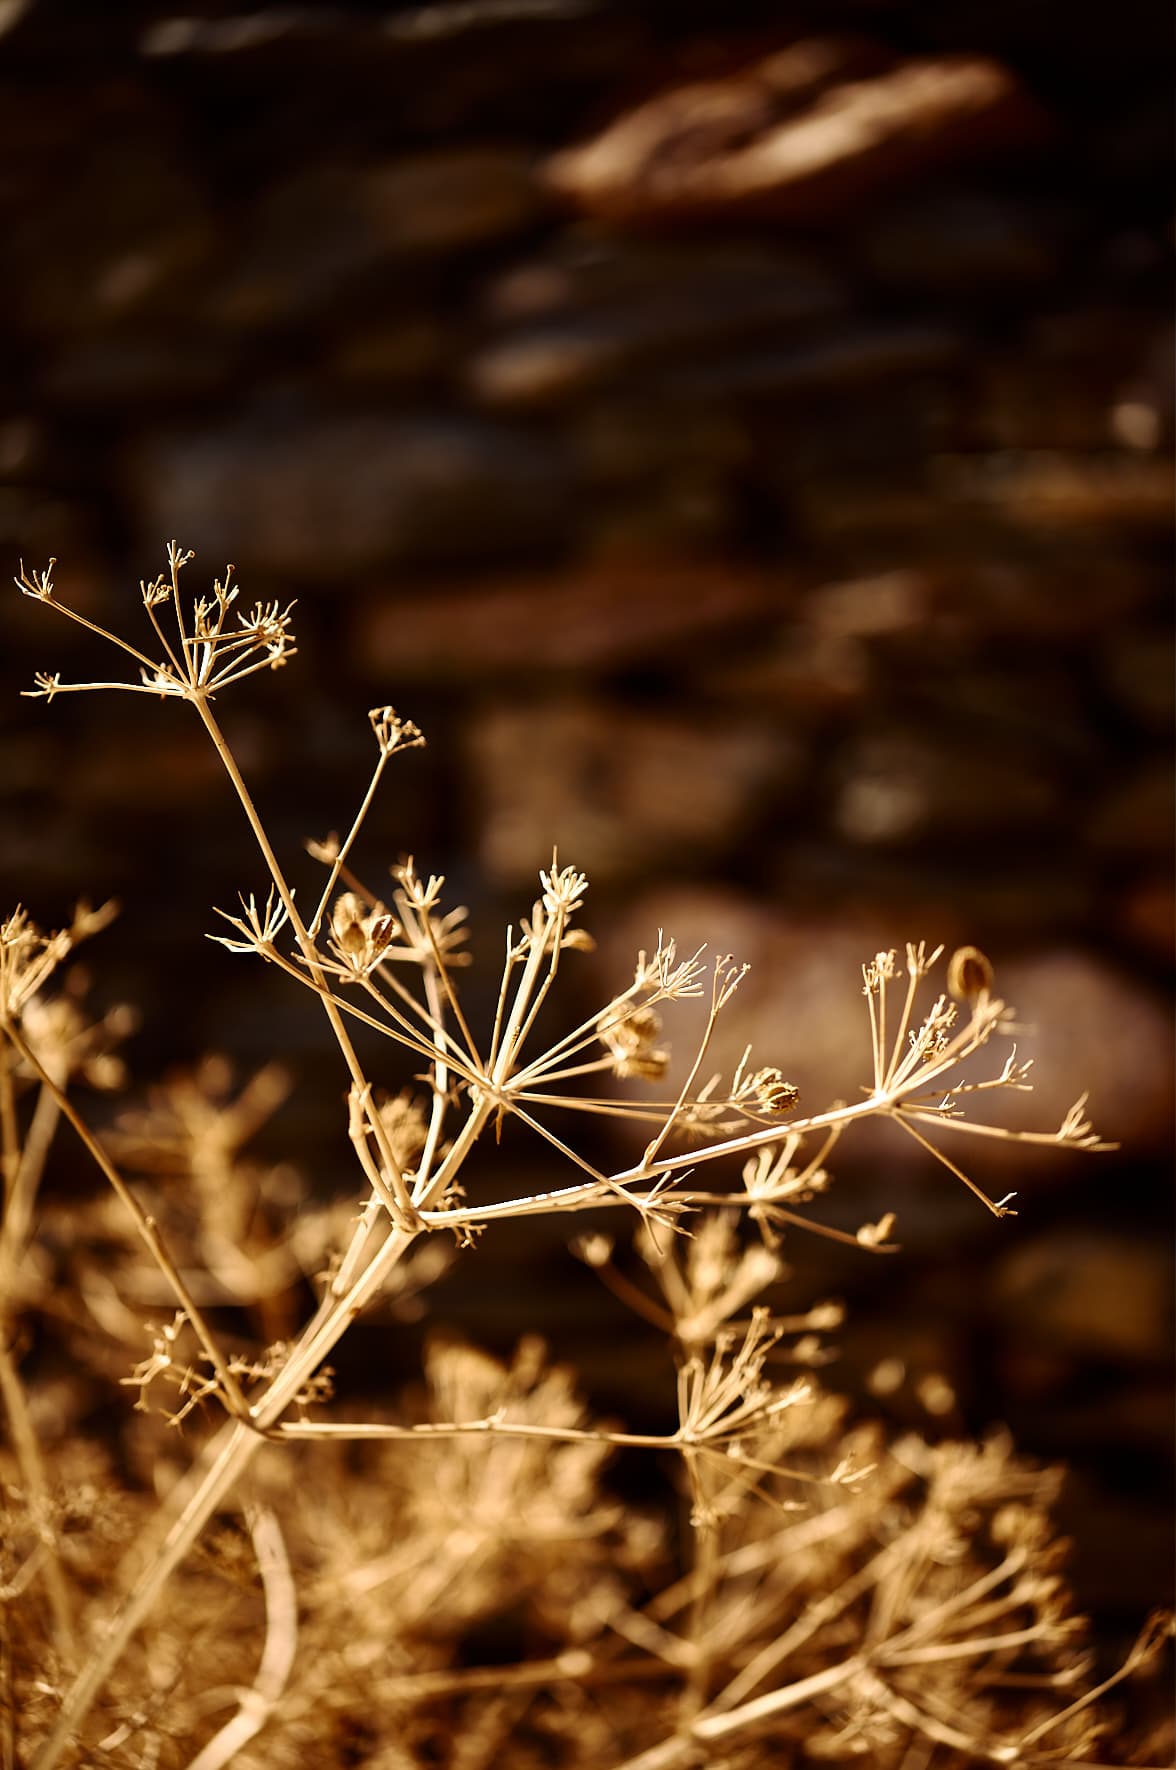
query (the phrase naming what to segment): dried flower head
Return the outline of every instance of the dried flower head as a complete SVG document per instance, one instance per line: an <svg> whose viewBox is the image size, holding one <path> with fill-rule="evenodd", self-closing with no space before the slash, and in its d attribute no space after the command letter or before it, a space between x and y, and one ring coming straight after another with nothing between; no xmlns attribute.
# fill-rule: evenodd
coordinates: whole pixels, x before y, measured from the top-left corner
<svg viewBox="0 0 1176 1770"><path fill-rule="evenodd" d="M339 963L343 975L364 976L380 963L390 942L401 930L395 918L378 903L368 910L354 892L346 892L337 899L331 911L329 947Z"/></svg>
<svg viewBox="0 0 1176 1770"><path fill-rule="evenodd" d="M390 705L369 710L368 718L377 741L382 759L401 749L424 746L426 740L418 726L411 720L402 719Z"/></svg>
<svg viewBox="0 0 1176 1770"><path fill-rule="evenodd" d="M613 1071L620 1078L660 1079L667 1071L670 1051L659 1043L662 1031L662 1021L655 1009L646 1005L625 1006L618 1012L614 1009L607 1010L597 1023L597 1035L611 1055Z"/></svg>

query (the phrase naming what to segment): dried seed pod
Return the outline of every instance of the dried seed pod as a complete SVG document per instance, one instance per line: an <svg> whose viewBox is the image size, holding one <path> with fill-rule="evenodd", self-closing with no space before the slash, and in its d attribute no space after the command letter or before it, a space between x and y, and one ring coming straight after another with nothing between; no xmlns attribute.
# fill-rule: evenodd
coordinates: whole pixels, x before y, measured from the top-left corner
<svg viewBox="0 0 1176 1770"><path fill-rule="evenodd" d="M365 973L379 962L390 942L400 931L399 922L378 903L366 912L360 896L348 891L338 898L332 910L330 921L333 952L353 973Z"/></svg>
<svg viewBox="0 0 1176 1770"><path fill-rule="evenodd" d="M376 914L371 918L368 933L369 948L373 959L379 959L393 936L399 930L395 918L387 914Z"/></svg>
<svg viewBox="0 0 1176 1770"><path fill-rule="evenodd" d="M954 952L949 963L948 972L948 989L954 999L970 1002L991 992L994 979L993 969L989 960L980 950L973 946L964 946Z"/></svg>
<svg viewBox="0 0 1176 1770"><path fill-rule="evenodd" d="M331 913L332 934L339 945L349 952L360 950L364 943L362 924L364 913L363 906L356 893L346 892L337 899Z"/></svg>
<svg viewBox="0 0 1176 1770"><path fill-rule="evenodd" d="M769 1114L777 1114L792 1111L798 1103L799 1095L796 1086L784 1078L781 1071L774 1066L767 1066L749 1078L749 1091L750 1097L758 1111Z"/></svg>

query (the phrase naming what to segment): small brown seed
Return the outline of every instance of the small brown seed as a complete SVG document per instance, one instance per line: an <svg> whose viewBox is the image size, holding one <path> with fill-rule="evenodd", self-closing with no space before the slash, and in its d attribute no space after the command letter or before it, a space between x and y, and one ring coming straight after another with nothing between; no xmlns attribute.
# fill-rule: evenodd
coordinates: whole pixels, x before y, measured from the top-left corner
<svg viewBox="0 0 1176 1770"><path fill-rule="evenodd" d="M993 967L987 957L974 946L964 946L954 952L949 963L948 972L948 989L954 999L970 1002L991 991L994 979Z"/></svg>

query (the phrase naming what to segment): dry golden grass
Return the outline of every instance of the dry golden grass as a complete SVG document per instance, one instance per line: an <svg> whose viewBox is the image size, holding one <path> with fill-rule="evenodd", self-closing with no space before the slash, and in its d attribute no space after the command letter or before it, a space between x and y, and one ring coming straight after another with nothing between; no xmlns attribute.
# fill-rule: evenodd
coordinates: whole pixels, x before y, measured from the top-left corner
<svg viewBox="0 0 1176 1770"><path fill-rule="evenodd" d="M1058 1474L1020 1461L1006 1440L934 1444L853 1426L816 1376L840 1313L834 1304L783 1317L762 1301L781 1276L780 1233L802 1227L856 1243L863 1259L888 1251L895 1220L884 1207L853 1236L819 1221L831 1153L862 1119L882 1118L937 1157L997 1217L1011 1200L989 1200L952 1153L977 1135L1100 1150L1081 1098L1055 1131L1009 1133L984 1122L988 1093L1028 1087L1028 1064L1007 1048L1012 1018L983 954L963 948L932 984L940 952L876 953L861 974L873 1061L857 1100L800 1116L795 1087L771 1064L710 1076L707 1049L744 973L729 956L680 955L670 937L637 958L631 980L574 1029L545 1044L543 1010L565 964L586 962L585 877L553 857L527 914L509 931L493 1022L471 1025L462 995L462 913L409 861L377 892L351 870L352 849L386 767L423 737L389 706L373 710L374 771L345 839L308 844L326 877L312 912L298 905L213 711L221 691L294 655L290 607L239 611L230 575L185 610L174 543L166 576L142 587L149 650L93 628L135 667L131 681L74 684L38 677L36 696L116 688L189 702L217 750L264 862L267 884L222 918L221 946L317 997L348 1089L344 1136L355 1164L351 1199L322 1205L290 1173L250 1162L247 1143L283 1096L281 1072L266 1068L236 1092L221 1060L171 1080L99 1138L74 1108L72 1084L120 1088L123 1014L90 1021L67 961L111 913L80 908L71 927L47 935L20 909L0 928L0 1111L5 1196L0 1246L0 1391L4 1412L0 1767L119 1767L510 1766L653 1770L851 1760L894 1770L1128 1762L1106 1693L1156 1656L1169 1624L1152 1618L1123 1668L1095 1686L1048 1519ZM664 1339L677 1427L661 1434L592 1420L569 1374L528 1337L507 1366L450 1339L430 1342L419 1392L387 1395L372 1419L332 1415L329 1359L362 1311L423 1289L487 1227L537 1213L567 1216L576 1253ZM485 1202L466 1182L481 1143L512 1117L550 1158L551 1189ZM606 1464L619 1446L650 1450L676 1475L662 1507L638 1512L610 1494ZM39 1183L62 1120L110 1184L95 1200L65 1204ZM577 1147L577 1114L628 1115L648 1138L636 1164L603 1172ZM695 1001L699 1033L680 1087L655 1097L669 1070L660 1008ZM21 1365L41 1327L65 1338L79 1379L39 1387ZM375 1078L356 1054L358 1026L399 1049ZM50 574L19 583L49 611L93 626L56 600ZM276 1330L245 1352L225 1326L242 1315ZM617 1236L575 1230L587 1210L614 1214ZM307 1319L276 1332L308 1283L318 1298ZM122 1407L118 1429L91 1430L98 1398Z"/></svg>

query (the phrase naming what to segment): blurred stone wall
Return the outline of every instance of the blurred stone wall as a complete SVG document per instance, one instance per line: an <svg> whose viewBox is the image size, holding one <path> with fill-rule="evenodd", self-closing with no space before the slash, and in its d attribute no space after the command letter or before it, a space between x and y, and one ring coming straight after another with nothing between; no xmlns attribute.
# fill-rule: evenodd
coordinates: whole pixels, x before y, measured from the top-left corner
<svg viewBox="0 0 1176 1770"><path fill-rule="evenodd" d="M298 596L300 655L286 672L225 696L220 712L285 853L349 820L371 759L364 709L390 699L427 729L431 747L402 761L362 849L369 877L409 851L473 906L489 966L552 848L590 872L599 971L569 986L584 1012L661 928L753 960L734 1055L749 1036L813 1098L856 1088L864 1047L857 965L883 943L975 940L1043 1042L1038 1112L1053 1124L1081 1085L1120 1157L986 1167L992 1185L1023 1188L1018 1225L990 1226L948 1177L875 1140L842 1161L847 1219L898 1203L903 1268L792 1246L801 1290L835 1286L856 1300L844 1381L858 1383L884 1338L918 1371L946 1369L968 1427L1008 1416L1031 1447L1079 1458L1095 1602L1135 1604L1165 1529L1148 1495L1167 1478L1172 974L1171 328L1168 23L1159 6L1058 10L1009 4L757 6L734 0L445 0L411 6L107 8L17 2L1 18L0 538L12 569L57 555L60 596L130 635L169 536L194 549L193 594L231 559L247 599ZM113 664L90 637L11 593L4 616L0 850L4 895L49 920L81 893L120 896L126 911L91 960L108 988L140 1002L145 1069L219 1045L255 1063L279 1040L299 1079L290 1125L327 1183L347 1171L336 1137L339 1087L313 1017L198 936L261 873L194 720L134 696L16 700L35 668L100 679ZM499 1290L446 1301L508 1340L521 1323L508 1299L549 1279L567 1348L591 1361L596 1320L554 1237L499 1252ZM592 1372L606 1397L620 1384L607 1352Z"/></svg>

